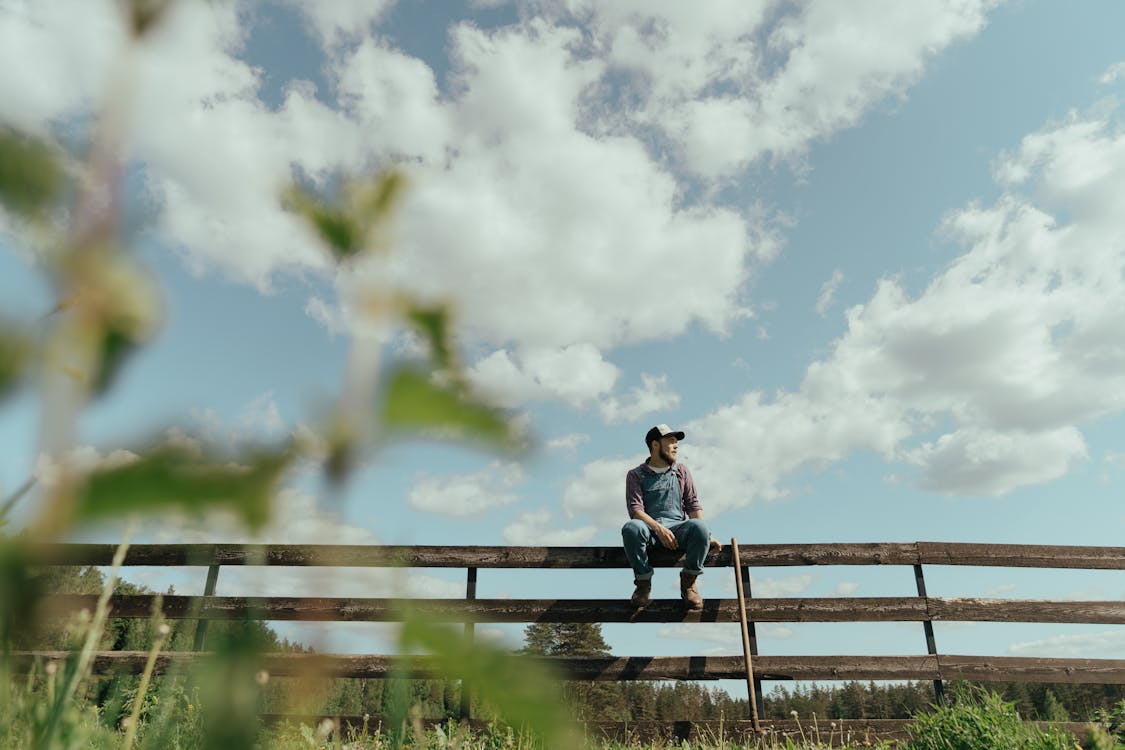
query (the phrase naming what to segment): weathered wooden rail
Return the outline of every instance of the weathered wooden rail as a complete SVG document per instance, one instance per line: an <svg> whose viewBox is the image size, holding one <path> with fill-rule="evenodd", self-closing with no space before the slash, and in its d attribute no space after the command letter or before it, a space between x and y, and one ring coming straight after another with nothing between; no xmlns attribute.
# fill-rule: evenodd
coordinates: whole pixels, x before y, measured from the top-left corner
<svg viewBox="0 0 1125 750"><path fill-rule="evenodd" d="M936 621L1125 624L1125 602L1028 600L933 597L925 592L924 565L940 565L1107 570L1125 570L1125 547L1095 547L915 542L911 543L739 544L740 578L744 584L756 680L933 680L940 695L943 680L1010 681L1125 684L1125 660L962 656L939 654L931 624ZM465 623L469 633L474 623L588 622L609 623L739 622L738 599L708 599L699 612L687 612L674 600L658 600L638 611L624 599L477 599L476 588L479 569L628 569L620 547L562 547L138 544L127 550L124 566L205 566L208 570L204 596L162 596L164 617L200 620L194 650L203 651L207 620L220 619L387 622L399 619L405 605L430 621ZM386 598L215 596L216 581L222 566L459 568L467 571L465 599L390 599ZM771 622L922 622L927 654L884 656L844 655L812 656L758 655L753 624ZM750 567L886 565L914 567L915 597L754 598L749 591ZM551 658L564 676L573 680L736 679L746 675L742 656ZM393 664L405 662L418 678L436 674L427 658L375 655L268 654L261 656L262 667L277 675L307 674L310 665L330 676L380 678L391 677ZM101 544L58 544L35 547L33 560L42 565L110 565L115 547ZM93 660L96 672L140 672L147 655L134 652L101 652ZM152 615L155 595L122 595L111 598L113 617L146 618ZM55 616L93 607L97 597L59 593L45 597L45 613ZM201 658L202 653L162 653L157 661L157 672ZM13 655L16 665L63 656L52 652L24 652ZM707 567L733 567L730 549L709 555ZM680 560L661 550L654 555L654 566L675 567Z"/></svg>

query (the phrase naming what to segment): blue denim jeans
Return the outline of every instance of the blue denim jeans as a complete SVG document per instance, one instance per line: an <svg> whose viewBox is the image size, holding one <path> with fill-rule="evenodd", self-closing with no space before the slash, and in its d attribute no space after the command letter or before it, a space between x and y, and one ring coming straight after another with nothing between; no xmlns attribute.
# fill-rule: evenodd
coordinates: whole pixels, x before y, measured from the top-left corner
<svg viewBox="0 0 1125 750"><path fill-rule="evenodd" d="M683 571L697 575L703 574L703 564L709 551L710 537L709 528L702 519L688 519L680 522L660 522L675 535L679 550L685 552ZM625 554L634 572L636 580L649 580L653 574L653 569L649 563L649 551L661 543L644 522L638 519L631 519L621 529Z"/></svg>

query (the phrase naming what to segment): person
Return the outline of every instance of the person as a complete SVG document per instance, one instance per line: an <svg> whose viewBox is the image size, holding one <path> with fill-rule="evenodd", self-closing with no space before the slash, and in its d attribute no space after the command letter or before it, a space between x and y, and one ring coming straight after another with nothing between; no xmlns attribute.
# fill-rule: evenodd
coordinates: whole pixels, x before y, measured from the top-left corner
<svg viewBox="0 0 1125 750"><path fill-rule="evenodd" d="M658 544L670 550L684 550L684 562L680 577L681 598L688 610L702 609L703 601L695 583L703 571L703 564L710 548L721 549L721 544L711 538L710 531L703 518L703 509L698 499L691 473L685 465L677 462L678 444L686 437L683 431L670 429L666 424L657 424L646 433L645 442L649 452L648 458L626 474L626 507L630 519L622 528L624 550L635 576L635 589L630 600L634 606L641 607L650 603L653 569L649 562L649 551Z"/></svg>

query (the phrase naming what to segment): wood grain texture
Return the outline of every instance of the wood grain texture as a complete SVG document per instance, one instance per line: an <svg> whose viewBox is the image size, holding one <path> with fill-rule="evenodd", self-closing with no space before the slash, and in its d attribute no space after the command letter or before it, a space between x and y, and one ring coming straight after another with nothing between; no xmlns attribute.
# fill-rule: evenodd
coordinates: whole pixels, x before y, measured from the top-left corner
<svg viewBox="0 0 1125 750"><path fill-rule="evenodd" d="M621 547L411 546L329 545L137 544L129 548L125 564L131 566L273 565L278 566L504 568L628 568ZM1125 548L1042 545L1014 545L924 542L900 543L744 544L738 546L743 565L754 567L828 565L901 565L924 564L1054 568L1125 569ZM47 544L32 547L32 560L39 564L109 565L115 546L106 544ZM676 566L683 557L659 549L652 558L656 567ZM705 564L710 567L731 567L732 557L729 548L709 556Z"/></svg>

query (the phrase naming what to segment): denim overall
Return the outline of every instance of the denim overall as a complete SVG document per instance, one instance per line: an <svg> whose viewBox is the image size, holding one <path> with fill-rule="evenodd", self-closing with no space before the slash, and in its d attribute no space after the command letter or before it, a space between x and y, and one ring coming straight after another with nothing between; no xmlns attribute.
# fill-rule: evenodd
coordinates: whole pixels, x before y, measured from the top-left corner
<svg viewBox="0 0 1125 750"><path fill-rule="evenodd" d="M659 473L635 469L640 479L645 513L672 532L676 539L679 551L685 554L683 569L685 573L700 575L703 571L703 563L709 550L710 532L703 519L688 519L683 509L682 491L678 474L673 466L667 471ZM649 562L649 551L660 543L658 539L644 522L638 519L631 519L622 528L623 544L627 559L634 571L636 580L650 580L654 572Z"/></svg>

